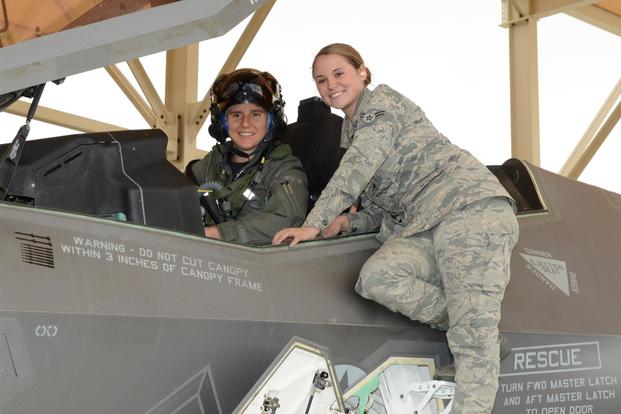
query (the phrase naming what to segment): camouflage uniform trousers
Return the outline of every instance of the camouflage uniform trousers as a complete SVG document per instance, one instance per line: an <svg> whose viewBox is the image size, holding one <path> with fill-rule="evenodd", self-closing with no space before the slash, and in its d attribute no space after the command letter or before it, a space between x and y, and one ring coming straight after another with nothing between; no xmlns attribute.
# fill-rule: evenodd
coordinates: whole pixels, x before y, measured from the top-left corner
<svg viewBox="0 0 621 414"><path fill-rule="evenodd" d="M431 324L440 328L448 329L447 338L455 363L457 388L451 413L491 413L498 388L499 359L498 324L500 320L501 303L509 277L511 252L517 241L519 228L514 213L506 199L495 197L475 202L454 212L430 230L407 237L396 237L387 241L363 266L356 288L358 293L412 319Z"/></svg>

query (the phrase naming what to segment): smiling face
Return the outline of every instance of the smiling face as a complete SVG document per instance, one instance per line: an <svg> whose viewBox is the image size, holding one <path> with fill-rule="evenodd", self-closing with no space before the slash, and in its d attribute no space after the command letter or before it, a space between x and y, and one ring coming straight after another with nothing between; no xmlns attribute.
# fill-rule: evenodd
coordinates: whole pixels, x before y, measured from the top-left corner
<svg viewBox="0 0 621 414"><path fill-rule="evenodd" d="M352 119L356 105L361 94L365 87L365 82L367 78L367 71L363 64L357 69L344 57L338 54L325 54L317 57L313 67L313 76L319 93L323 101L328 105L334 108L341 109L345 114L348 119Z"/></svg>
<svg viewBox="0 0 621 414"><path fill-rule="evenodd" d="M265 109L258 105L251 103L242 103L233 105L226 111L226 117L229 135L231 138L235 147L246 154L252 154L258 146L267 133L268 129L268 115Z"/></svg>

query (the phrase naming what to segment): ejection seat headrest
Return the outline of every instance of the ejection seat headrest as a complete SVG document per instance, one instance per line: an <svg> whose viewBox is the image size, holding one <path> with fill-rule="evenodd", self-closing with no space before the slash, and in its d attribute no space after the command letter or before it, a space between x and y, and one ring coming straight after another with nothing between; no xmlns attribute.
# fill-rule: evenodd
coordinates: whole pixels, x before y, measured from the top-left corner
<svg viewBox="0 0 621 414"><path fill-rule="evenodd" d="M300 101L298 108L298 120L286 128L285 141L291 146L293 154L300 159L306 172L309 184L309 211L334 173L345 151L340 146L340 138L342 118L332 113L329 107L318 97L312 97Z"/></svg>

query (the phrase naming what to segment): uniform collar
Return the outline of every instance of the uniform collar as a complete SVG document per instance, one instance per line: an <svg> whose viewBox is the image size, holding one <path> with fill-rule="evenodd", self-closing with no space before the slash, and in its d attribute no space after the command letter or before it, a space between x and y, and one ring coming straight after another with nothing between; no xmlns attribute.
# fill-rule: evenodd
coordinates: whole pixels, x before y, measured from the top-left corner
<svg viewBox="0 0 621 414"><path fill-rule="evenodd" d="M371 90L368 88L364 88L359 99L358 99L352 120L344 119L342 124L341 139L341 147L345 148L349 148L354 139L354 136L357 129L358 123L359 118L362 111L366 106L371 97Z"/></svg>

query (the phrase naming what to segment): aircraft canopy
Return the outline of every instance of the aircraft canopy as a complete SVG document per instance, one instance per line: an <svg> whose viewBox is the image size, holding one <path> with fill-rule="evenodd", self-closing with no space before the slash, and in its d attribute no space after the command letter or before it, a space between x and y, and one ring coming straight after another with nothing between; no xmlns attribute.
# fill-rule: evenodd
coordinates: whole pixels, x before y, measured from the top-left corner
<svg viewBox="0 0 621 414"><path fill-rule="evenodd" d="M24 88L44 82L165 50L172 49L222 35L239 23L263 4L264 0L86 0L41 1L37 0L0 0L0 94Z"/></svg>

